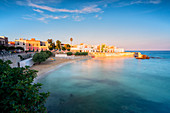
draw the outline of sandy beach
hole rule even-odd
[[[40,64],[36,64],[29,68],[32,69],[36,70],[39,72],[37,74],[38,76],[43,75],[49,72],[50,71],[55,69],[59,66],[63,64],[64,64],[80,60],[85,59],[89,59],[92,57],[86,56],[80,56],[76,57],[74,59],[70,59],[62,58],[52,57],[48,58],[45,62],[43,62]],[[53,60],[54,59],[56,60]]]

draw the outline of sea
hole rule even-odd
[[[48,113],[170,113],[170,51],[139,51],[143,54],[145,54],[153,58],[143,60],[132,58],[115,58],[111,57],[99,58],[94,58],[86,60],[77,61],[63,66],[54,71],[47,74],[39,79],[37,81],[43,84],[41,91],[46,92],[50,91],[50,95],[47,100],[45,105],[47,108]]]

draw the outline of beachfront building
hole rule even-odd
[[[124,48],[119,48],[115,47],[114,52],[117,53],[121,52],[125,52]]]
[[[115,47],[113,46],[108,46],[107,52],[112,53],[116,52],[115,51]]]
[[[2,36],[0,36],[0,46],[3,45],[4,46],[8,46],[8,37]]]
[[[15,47],[15,41],[9,41],[8,43],[8,47],[12,47],[11,46]]]
[[[96,45],[88,45],[86,44],[82,43],[78,45],[72,45],[71,48],[71,52],[96,52],[111,53],[124,52],[124,49],[122,48],[118,48],[114,46],[107,46],[106,44]]]
[[[86,44],[82,43],[78,45],[73,45],[71,46],[71,50],[69,51],[74,52],[97,52],[97,46],[95,45],[88,45]]]
[[[16,38],[15,42],[15,46],[18,47],[19,46],[24,48],[24,50],[30,51],[28,50],[33,51],[40,51],[44,50],[42,51],[48,50],[48,42],[46,41],[35,40],[35,38],[32,38],[31,40],[20,38],[18,41]]]

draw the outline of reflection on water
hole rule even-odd
[[[168,113],[170,110],[170,81],[170,73],[169,68],[170,62],[166,60],[157,60],[153,59],[149,60],[138,60],[131,58],[97,58],[88,60],[76,62],[65,66],[47,75],[38,81],[44,84],[42,90],[51,92],[51,94],[47,101],[46,105],[49,113]]]

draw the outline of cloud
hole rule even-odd
[[[85,19],[81,16],[77,16],[79,15],[75,16],[73,16],[71,17],[75,20],[73,21],[81,21]]]
[[[122,7],[131,5],[140,4],[160,4],[161,2],[161,0],[132,0],[134,1],[126,2],[120,2],[118,6],[116,7]]]
[[[46,10],[52,12],[59,12],[74,13],[89,13],[100,12],[101,10],[101,8],[98,8],[97,5],[93,5],[82,8],[84,9],[79,10],[75,9],[76,10],[63,9],[53,8],[48,6],[42,5],[38,5],[33,3],[29,0],[28,1],[28,6],[34,7],[37,8],[44,10]]]
[[[44,14],[43,17],[39,18],[36,19],[39,20],[45,23],[48,23],[48,20],[46,19],[56,19],[54,20],[59,19],[63,19],[69,17],[67,15],[61,16],[56,16]]]
[[[44,11],[37,9],[32,9],[35,11],[40,13],[44,13]]]
[[[161,2],[161,0],[150,0],[149,3],[156,4],[162,3]]]
[[[100,15],[95,15],[94,17],[100,20],[103,18],[98,16]]]

